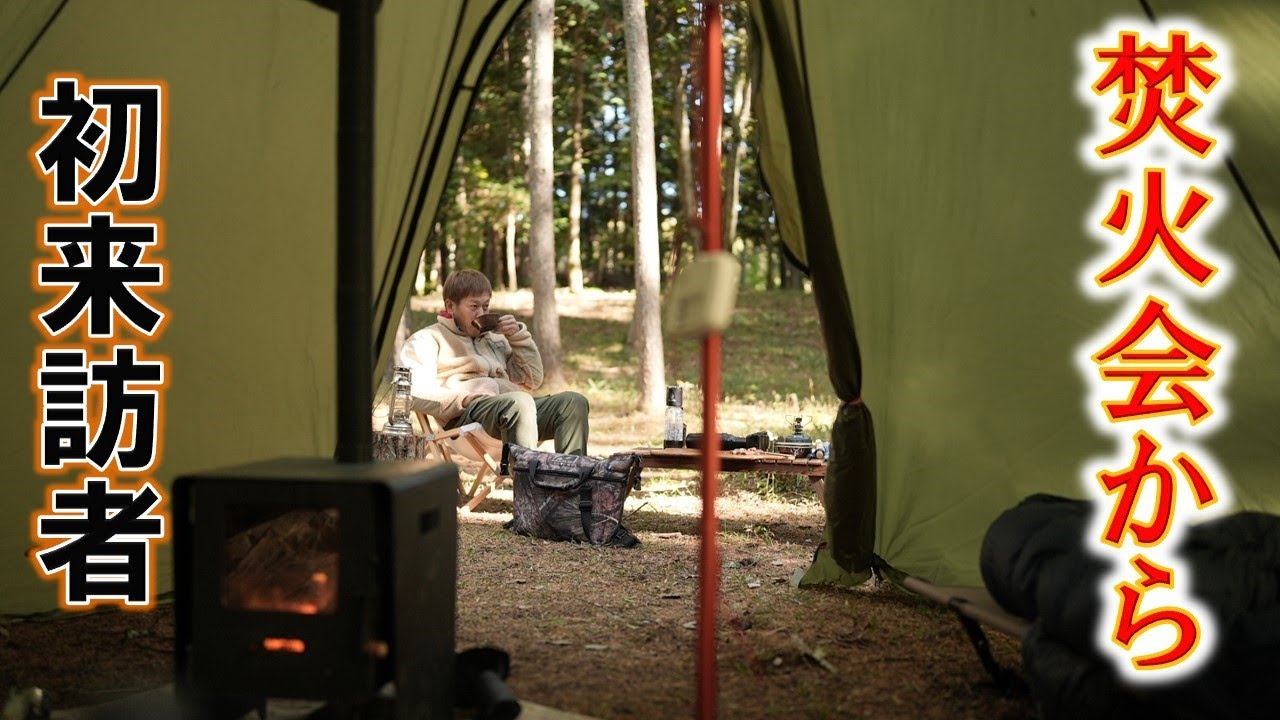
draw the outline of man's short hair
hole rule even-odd
[[[484,274],[472,269],[465,269],[453,272],[446,278],[443,288],[444,300],[458,303],[468,297],[492,294],[492,286],[489,280]]]

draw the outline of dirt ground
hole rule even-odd
[[[37,687],[48,693],[54,708],[68,708],[96,704],[146,690],[172,681],[174,631],[172,605],[159,604],[153,612],[126,612],[111,610],[23,619],[0,618],[0,704],[13,690]]]
[[[721,718],[1025,718],[1035,716],[1028,700],[1006,700],[995,691],[957,621],[945,610],[887,585],[845,590],[800,590],[789,585],[793,571],[806,567],[823,520],[816,502],[761,501],[754,493],[739,492],[720,501],[722,578],[718,655]],[[690,716],[694,701],[699,533],[694,497],[676,495],[673,502],[644,507],[626,522],[644,543],[634,550],[599,549],[511,536],[500,528],[511,510],[509,500],[493,499],[462,520],[460,559],[465,580],[459,587],[458,645],[498,645],[513,653],[512,687],[536,702],[603,718],[666,718]],[[1019,667],[1017,647],[1005,638],[992,636],[997,658],[1007,666]]]
[[[957,620],[947,610],[888,585],[826,590],[797,589],[788,584],[793,572],[806,567],[824,528],[822,508],[803,480],[729,473],[723,476],[718,505],[723,584],[719,618],[719,717],[728,718],[1022,719],[1035,716],[1028,698],[1005,699],[994,689]],[[625,523],[643,542],[637,549],[600,549],[515,536],[501,527],[511,513],[509,485],[460,518],[456,636],[459,649],[489,644],[512,654],[511,686],[521,699],[598,718],[685,718],[693,714],[700,500],[696,473],[645,470],[643,490],[632,494]],[[69,617],[0,618],[0,701],[14,688],[42,686],[59,709],[101,702],[171,681],[172,607],[162,605],[152,613],[100,612]],[[734,327],[725,342],[725,397],[720,405],[721,431],[743,434],[766,428],[782,434],[789,414],[813,416],[810,434],[826,439],[834,409],[811,296],[773,292],[741,297]],[[593,291],[577,297],[558,293],[568,386],[592,398],[591,453],[598,455],[661,441],[661,419],[634,412],[633,358],[626,344],[631,295]],[[697,380],[697,345],[687,341],[667,344],[668,383]],[[497,293],[493,308],[527,318],[532,299],[525,293]],[[995,632],[989,634],[997,658],[1005,667],[1021,668],[1016,644]],[[691,432],[700,429],[698,390],[686,387],[686,416]],[[414,330],[433,319],[435,301],[416,301]]]
[[[511,685],[519,698],[600,718],[666,718],[690,716],[693,707],[699,534],[696,496],[689,492],[696,475],[676,473],[657,477],[631,499],[627,524],[643,541],[634,549],[604,549],[518,537],[500,527],[511,514],[510,487],[498,490],[474,512],[460,515],[457,644],[460,649],[485,645],[501,647],[513,655]],[[799,486],[769,495],[731,481],[719,503],[723,591],[719,622],[719,716],[737,718],[1029,718],[1035,713],[1026,699],[1003,699],[991,684],[957,622],[947,611],[887,585],[845,590],[796,590],[787,580],[806,565],[822,523],[821,509]],[[104,612],[3,623],[0,645],[0,698],[13,688],[40,686],[50,693],[56,708],[102,702],[170,681],[173,631],[170,605],[151,613]],[[1016,645],[993,633],[996,656],[1005,666],[1019,666]]]

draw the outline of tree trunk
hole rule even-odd
[[[762,249],[769,258],[769,271],[768,282],[765,286],[769,289],[780,289],[782,285],[782,268],[785,263],[781,248],[776,246],[772,247],[766,246]]]
[[[782,242],[775,228],[776,217],[766,214],[763,224],[766,244],[777,247],[780,258],[781,282],[783,290],[799,290],[803,288],[804,273],[788,259],[783,248]]]
[[[457,257],[458,245],[455,236],[450,232],[445,241],[445,251],[442,258],[441,283],[457,268]]]
[[[805,275],[800,269],[795,266],[784,256],[783,264],[785,275],[785,279],[783,285],[784,289],[791,290],[802,290]]]
[[[531,256],[530,243],[525,243],[517,246],[517,272],[518,282],[525,287],[532,287],[532,272],[530,269],[532,265]]]
[[[604,220],[600,235],[600,242],[604,250],[601,257],[600,264],[602,277],[606,278],[606,283],[613,287],[613,279],[615,258],[617,217],[619,210],[618,194],[616,187],[610,184],[606,196],[606,202],[605,207],[601,209],[600,216],[604,219],[606,210],[609,214],[608,219]],[[607,166],[611,166],[612,162],[606,161]]]
[[[701,245],[701,239],[693,165],[690,121],[685,85],[688,71],[682,67],[677,86],[678,100],[674,103],[676,110],[677,146],[677,182],[680,205],[679,224],[673,239],[667,276],[674,277],[683,261],[681,255],[682,245],[687,241],[695,253]]]
[[[636,288],[635,325],[637,332],[639,368],[639,409],[659,413],[664,405],[665,367],[660,316],[660,274],[661,264],[659,242],[652,86],[644,0],[623,0],[629,96],[628,111],[631,121],[631,188],[629,204],[633,210],[633,224],[635,231],[635,278]]]
[[[531,64],[532,38],[525,45],[521,61],[524,71],[524,86],[521,93],[520,107],[522,115],[525,119],[524,130],[521,140],[520,151],[517,155],[517,162],[524,162],[527,170],[531,157],[532,140],[531,135],[531,120],[532,114],[530,93],[532,88]],[[530,241],[519,246],[516,251],[517,257],[516,269],[512,271],[517,280],[517,285],[531,286],[531,238]],[[530,232],[532,232],[532,206],[529,207]],[[529,179],[526,173],[526,184]]]
[[[470,208],[467,193],[465,179],[460,182],[455,200],[458,208],[458,220],[450,224],[450,231],[446,238],[446,249],[444,265],[442,271],[442,278],[447,279],[450,274],[459,268],[458,254],[460,247],[454,230],[462,224],[462,220],[468,217]],[[459,158],[458,167],[461,163]]]
[[[583,100],[585,80],[584,61],[583,54],[578,54],[575,60],[575,82],[572,111],[573,115],[571,136],[573,156],[570,173],[568,240],[568,280],[570,292],[579,293],[583,291],[583,276],[580,234],[581,230],[583,155]]]
[[[740,49],[737,58],[739,69],[733,97],[734,129],[733,149],[729,154],[728,180],[723,204],[724,212],[723,238],[726,245],[732,245],[736,237],[739,215],[740,169],[747,150],[746,133],[751,111],[751,84],[745,62],[744,51]]]
[[[596,250],[596,284],[602,286],[607,285],[607,278],[610,264],[609,255],[611,248],[605,242],[600,233],[592,233],[592,244]]]
[[[404,460],[421,460],[427,458],[426,447],[426,441],[423,436],[414,434],[406,435],[389,434],[381,431],[374,431],[372,440],[373,454],[373,460],[380,462]],[[271,582],[278,579],[273,577]]]
[[[518,289],[518,280],[516,270],[516,210],[513,203],[508,208],[506,220],[505,266],[507,281],[507,290],[514,292]]]
[[[533,322],[544,370],[544,387],[554,392],[564,387],[564,379],[561,364],[561,344],[559,320],[556,304],[555,249],[553,231],[553,165],[552,100],[554,0],[531,0],[529,110],[530,146],[528,172],[531,212],[531,233],[530,242],[534,304]]]
[[[401,314],[394,340],[392,353],[390,355],[385,377],[390,380],[395,367],[399,366],[399,356],[404,344],[414,331],[410,325],[410,303],[406,302]]]
[[[493,279],[495,285],[506,291],[502,267],[502,261],[504,240],[502,227],[496,223],[488,225],[482,263],[482,272],[488,277]]]
[[[429,274],[428,261],[427,263],[428,254],[433,252],[429,248],[425,248],[420,256],[414,282],[414,295],[420,296],[426,294],[426,290]],[[429,245],[436,244],[429,241]],[[430,238],[432,241],[436,238]]]
[[[446,237],[443,224],[437,223],[436,228],[437,241],[435,247],[430,280],[432,292],[441,285],[446,275],[445,261],[446,257],[445,253]]]

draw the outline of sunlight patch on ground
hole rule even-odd
[[[580,293],[573,293],[566,288],[556,288],[557,312],[560,316],[604,319],[630,322],[635,295],[634,291],[586,288]],[[492,296],[491,307],[515,314],[521,314],[531,317],[534,306],[532,289],[521,289],[513,292],[497,291]],[[441,290],[433,293],[422,296],[410,296],[410,308],[415,311],[435,313],[444,306]]]

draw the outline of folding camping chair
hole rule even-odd
[[[503,443],[487,434],[479,423],[471,423],[448,430],[442,430],[428,414],[420,412],[415,412],[424,432],[427,457],[456,463],[455,455],[478,463],[480,467],[468,489],[460,475],[458,482],[458,488],[461,499],[469,511],[475,509],[489,494],[502,477],[499,460],[501,456]],[[491,475],[493,480],[485,482]]]

